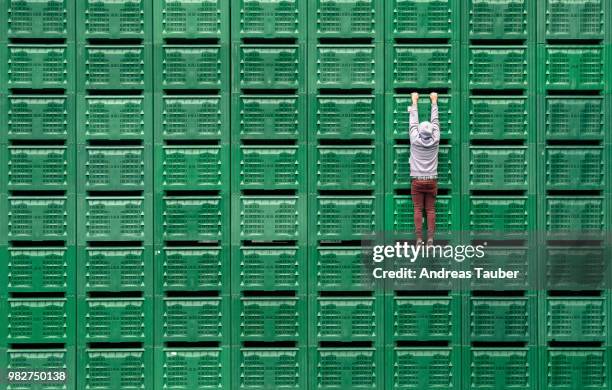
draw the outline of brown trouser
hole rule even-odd
[[[414,221],[416,236],[417,240],[422,240],[423,208],[425,209],[427,220],[427,235],[428,239],[433,239],[435,231],[435,200],[437,193],[437,180],[434,179],[428,180],[413,179],[411,185],[411,194],[414,207]]]

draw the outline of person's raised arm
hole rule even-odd
[[[435,143],[439,143],[440,137],[440,128],[438,108],[438,94],[434,92],[430,94],[431,104],[431,116],[430,121],[432,125],[432,136],[435,142]]]
[[[409,131],[410,139],[411,143],[415,141],[418,137],[418,128],[419,124],[418,111],[418,100],[419,96],[416,92],[411,94],[412,101],[412,105],[408,107],[409,114]]]

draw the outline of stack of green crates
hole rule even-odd
[[[230,160],[229,109],[229,6],[225,2],[162,1],[153,3],[153,50],[154,78],[153,87],[155,186],[154,192],[155,204],[155,276],[154,382],[161,388],[229,388],[229,376],[224,370],[230,363],[230,304],[229,225],[230,211],[229,188],[230,184],[229,169]]]
[[[306,1],[258,1],[237,1],[232,4],[232,73],[231,168],[226,171],[232,180],[232,310],[232,365],[229,371],[234,389],[285,388],[306,388],[308,379],[306,372],[307,322],[307,294],[306,205],[307,200],[306,151],[307,124],[306,107]]]
[[[603,0],[7,0],[0,2],[0,100],[0,215],[7,215],[0,227],[0,312],[8,320],[0,335],[0,367],[10,371],[55,371],[66,374],[65,383],[0,383],[4,388],[308,390],[359,389],[612,390],[611,365],[610,225],[612,221],[610,42],[612,38],[612,5]],[[415,239],[410,169],[409,113],[412,92],[418,92],[420,121],[430,120],[430,92],[437,92],[441,131],[435,243],[443,245],[485,245],[484,258],[462,262],[459,266],[520,271],[517,280],[441,280],[431,284],[372,279],[372,256],[362,244],[372,238],[389,245]],[[433,262],[426,266],[436,271],[457,264]]]
[[[74,100],[75,54],[72,42],[74,34],[74,7],[64,2],[29,2],[6,1],[2,3],[1,31],[3,75],[0,90],[2,113],[2,130],[0,134],[0,211],[4,216],[0,232],[0,255],[3,267],[0,271],[1,316],[7,320],[0,337],[0,364],[5,371],[38,371],[51,370],[67,387],[74,387],[76,331],[76,274],[74,233],[75,229],[75,145]]]
[[[384,383],[384,294],[364,274],[360,241],[382,231],[384,183],[383,141],[384,67],[380,59],[384,54],[384,3],[376,1],[331,1],[309,2],[308,61],[307,83],[309,110],[308,140],[309,244],[309,272],[308,311],[310,379],[309,389],[351,388],[380,388]]]
[[[76,68],[77,178],[77,297],[77,369],[73,376],[77,378],[78,387],[114,388],[120,386],[144,387],[152,385],[153,343],[153,271],[152,152],[153,132],[151,110],[151,10],[146,1],[122,0],[121,1],[77,2],[75,47],[77,52]]]
[[[567,2],[551,1],[547,8],[540,10],[541,26],[538,36],[538,50],[541,58],[538,83],[540,103],[538,148],[542,161],[538,174],[539,224],[543,234],[540,258],[542,285],[539,301],[539,314],[540,358],[546,373],[542,380],[542,388],[565,386],[580,388],[605,388],[609,385],[603,373],[609,370],[609,329],[610,307],[609,288],[604,281],[608,273],[606,247],[610,243],[605,234],[609,226],[609,181],[610,135],[608,127],[610,109],[609,86],[606,82],[609,28],[604,22],[610,6],[604,1],[581,1]]]
[[[385,187],[385,232],[389,244],[399,241],[415,242],[413,205],[411,196],[409,117],[408,109],[412,104],[410,93],[419,92],[418,111],[419,121],[430,121],[431,104],[429,94],[437,91],[441,141],[439,146],[437,211],[435,239],[437,243],[457,244],[460,237],[460,140],[459,105],[461,101],[461,92],[459,72],[459,54],[460,20],[459,7],[453,1],[421,2],[395,0],[386,2],[385,25],[385,133],[384,137]],[[420,288],[418,283],[409,285],[403,281],[388,280],[386,293],[384,334],[385,344],[385,388],[401,389],[438,387],[443,388],[456,388],[460,386],[461,302],[458,292],[440,284],[436,292],[431,282]],[[423,220],[423,234],[426,235],[427,223]],[[400,258],[399,266],[407,266]]]

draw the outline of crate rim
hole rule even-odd
[[[86,150],[95,149],[118,149],[122,150],[135,149],[143,149],[146,147],[143,145],[86,145],[85,148]]]
[[[186,44],[167,44],[167,43],[162,45],[163,48],[188,48],[197,49],[216,48],[220,48],[224,46],[225,45],[219,44],[196,44],[192,45]]]
[[[180,250],[186,250],[184,249],[191,250],[202,250],[215,249],[219,250],[223,249],[223,246],[218,245],[208,246],[168,246],[166,245],[161,248],[165,251],[169,249],[171,250],[175,249]]]
[[[100,45],[90,44],[84,45],[84,49],[107,50],[116,50],[114,51],[123,50],[127,50],[131,49],[134,51],[140,51],[144,49],[146,45],[141,43],[130,45],[124,44],[111,45],[107,43]]]
[[[28,301],[32,302],[36,301],[47,302],[47,301],[56,302],[62,301],[63,302],[68,302],[70,298],[71,297],[8,297],[7,300],[8,302],[15,301],[24,301],[28,302]]]
[[[147,197],[145,196],[86,196],[85,199],[88,200],[107,200],[111,201],[124,200],[143,200]]]
[[[7,149],[66,149],[69,147],[66,145],[52,145],[54,144],[46,145],[28,145],[20,144],[16,145],[12,144],[8,145]]]
[[[10,43],[6,46],[9,48],[21,48],[25,47],[38,48],[67,48],[69,44],[65,44],[57,43],[52,44],[30,43]],[[9,58],[9,62],[10,64],[10,60]]]
[[[253,250],[262,249],[271,250],[269,249],[287,250],[292,249],[299,250],[300,247],[296,245],[294,246],[256,246],[242,245],[241,244],[240,249],[249,249]]]
[[[294,296],[241,296],[239,301],[295,301],[299,301],[300,297]]]
[[[185,195],[165,195],[164,197],[163,195],[163,200],[199,200],[218,199],[222,199],[223,197],[219,195],[201,195],[197,196]]]

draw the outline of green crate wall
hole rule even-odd
[[[3,315],[12,314],[0,348],[0,363],[6,367],[63,367],[69,374],[66,388],[88,387],[273,389],[380,388],[609,388],[611,304],[606,265],[611,212],[609,164],[612,154],[609,126],[610,5],[604,0],[493,0],[279,1],[7,0],[0,7],[2,53],[0,93],[4,131],[0,132],[0,211],[17,223],[30,208],[33,223],[0,225],[0,257],[8,260],[0,278]],[[451,242],[502,239],[487,248],[486,265],[523,268],[528,276],[492,294],[499,286],[477,282],[478,294],[396,291],[407,287],[389,282],[384,293],[366,277],[361,248],[355,240],[365,231],[392,231],[392,239],[409,239],[412,228],[408,169],[407,108],[412,88],[421,92],[420,116],[429,111],[427,92],[438,90],[442,131],[438,239]],[[67,334],[45,333],[40,330],[63,321]],[[92,309],[104,327],[91,335]],[[498,232],[462,234],[472,226],[485,232],[490,225]],[[576,284],[571,269],[583,269],[586,275]],[[543,289],[537,295],[529,289],[532,282]],[[574,238],[594,238],[586,247]],[[124,331],[117,318],[131,324]],[[338,347],[337,341],[356,342]]]
[[[463,283],[466,290],[462,295],[462,355],[463,389],[475,389],[485,387],[498,389],[514,386],[518,388],[533,389],[538,387],[541,370],[538,359],[538,295],[535,285],[538,269],[535,254],[538,221],[534,211],[537,206],[536,177],[539,162],[536,150],[539,128],[536,120],[537,84],[540,75],[537,71],[537,10],[535,2],[523,1],[514,2],[506,1],[471,0],[462,11],[462,72],[463,76],[461,117],[462,129],[461,143],[462,197],[461,217],[464,242],[484,244],[486,256],[481,266],[519,269],[527,274],[512,283],[499,281],[493,284],[485,280],[470,280]]]
[[[76,119],[81,125],[77,133],[78,177],[76,185],[77,199],[77,264],[80,271],[77,281],[77,380],[78,387],[114,387],[121,383],[142,387],[151,382],[153,359],[153,325],[154,311],[153,288],[153,175],[149,167],[153,167],[152,66],[152,10],[149,2],[138,1],[90,1],[76,2],[76,30],[75,45],[77,53],[76,102]],[[131,367],[133,372],[104,377],[106,373],[115,371],[124,364]]]
[[[609,85],[603,76],[609,71],[609,48],[610,26],[605,21],[610,8],[608,2],[560,2],[552,0],[538,6],[540,24],[538,34],[538,56],[546,60],[538,63],[538,127],[546,130],[538,133],[538,152],[541,164],[538,168],[538,224],[542,233],[540,253],[540,290],[538,299],[539,357],[543,371],[540,377],[540,388],[553,389],[562,386],[605,388],[610,387],[609,380],[603,373],[608,370],[610,354],[608,332],[610,303],[607,289],[608,273],[602,270],[609,244],[605,235],[610,225],[609,172],[605,169],[594,168],[600,164],[608,165],[610,160],[610,133],[604,130],[610,119]],[[576,260],[591,267],[577,281],[566,272]],[[592,341],[594,349],[580,343],[576,349],[570,347],[575,340]],[[586,241],[580,248],[576,248],[576,240]],[[574,211],[579,210],[579,220],[571,216]],[[571,45],[564,44],[564,39],[571,39]],[[563,195],[563,191],[571,193],[570,197]],[[575,290],[590,290],[580,294]],[[593,374],[579,376],[587,371]]]
[[[286,387],[291,388],[306,388],[307,320],[306,282],[307,272],[306,234],[307,180],[306,173],[307,150],[306,40],[307,36],[307,2],[297,1],[280,2],[239,0],[231,4],[232,99],[231,104],[231,169],[226,172],[231,175],[232,227],[231,239],[232,333],[232,367],[239,367],[230,371],[232,388],[241,389]]]
[[[0,6],[2,57],[2,73],[6,75],[0,83],[3,130],[0,134],[0,211],[7,216],[0,231],[0,256],[3,260],[2,269],[0,314],[8,320],[1,336],[0,364],[7,369],[53,369],[66,374],[65,386],[74,387],[76,333],[77,329],[76,301],[75,192],[76,169],[75,152],[75,91],[74,4],[69,1],[49,2],[45,1],[29,2],[7,1]]]
[[[155,317],[161,320],[154,330],[154,386],[173,388],[180,386],[229,387],[230,375],[224,368],[230,365],[231,326],[230,265],[230,101],[230,10],[228,2],[216,0],[205,2],[181,1],[159,1],[152,4],[153,23],[152,36],[154,79],[151,89],[153,116],[154,201],[155,205],[154,229],[154,295]],[[192,375],[183,375],[188,369]]]
[[[309,285],[308,296],[309,362],[316,362],[316,369],[306,388],[317,389],[361,387],[376,388],[384,385],[384,293],[380,287],[360,280],[363,258],[358,241],[383,231],[384,155],[383,135],[384,79],[384,64],[376,59],[384,56],[384,2],[320,0],[309,4],[308,61],[308,184]],[[345,291],[341,296],[328,295],[333,291]],[[333,273],[333,268],[345,270]]]
[[[384,228],[386,239],[389,243],[414,240],[413,210],[410,194],[409,158],[410,154],[408,108],[411,104],[411,92],[419,92],[418,111],[420,121],[429,120],[431,106],[429,92],[437,92],[439,96],[438,105],[441,131],[437,208],[439,214],[436,219],[436,240],[454,244],[460,237],[460,166],[456,163],[461,155],[459,109],[461,101],[460,54],[460,16],[458,3],[450,1],[432,2],[417,2],[394,0],[385,3],[385,132],[384,137],[385,191],[385,205]],[[413,290],[431,289],[434,283],[422,288],[418,282],[387,280],[385,288],[385,388],[399,389],[437,387],[453,389],[460,388],[461,336],[461,296],[451,286],[440,283],[436,294]],[[431,269],[439,266],[430,264]],[[424,222],[424,232],[428,225]]]

